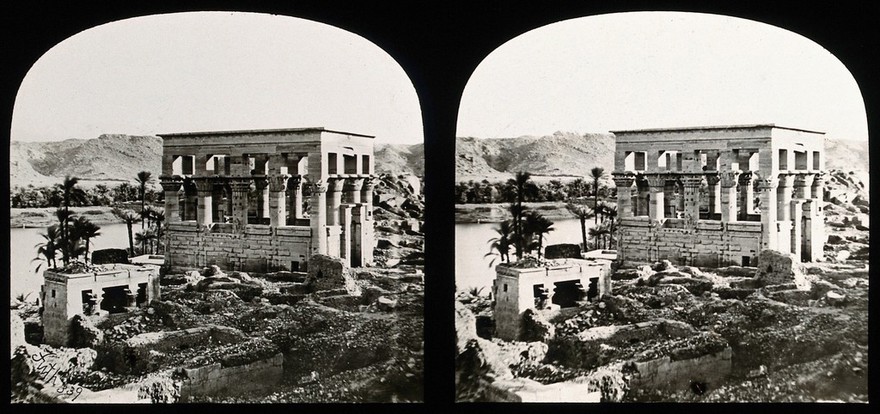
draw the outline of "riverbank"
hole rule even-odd
[[[491,204],[455,204],[455,223],[495,223],[503,221],[510,218],[509,207],[509,203],[495,203]],[[567,210],[565,203],[559,202],[525,202],[525,206],[540,213],[547,218],[551,220],[572,219],[577,217]]]
[[[58,207],[47,207],[43,208],[10,208],[10,228],[44,228],[59,223],[55,213]],[[112,224],[121,224],[124,222],[112,213],[113,206],[87,206],[83,207],[70,207],[70,210],[77,215],[86,217],[92,222],[99,225]],[[140,203],[133,203],[130,205],[120,205],[121,208],[128,208],[136,211],[140,211]],[[161,210],[162,205],[154,205],[153,208]]]

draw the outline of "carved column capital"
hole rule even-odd
[[[364,178],[362,190],[372,191],[374,188],[377,181],[375,176],[368,176]]]
[[[214,182],[213,178],[203,177],[196,177],[198,178],[193,178],[193,182],[199,194],[209,194],[213,192]]]
[[[665,186],[666,182],[669,178],[665,175],[661,174],[646,174],[644,177],[649,187],[656,189],[658,188],[662,190]]]
[[[797,187],[811,187],[815,180],[816,175],[811,173],[795,173],[794,185]]]
[[[250,189],[252,182],[251,178],[237,178],[233,179],[230,179],[228,183],[230,188],[232,192],[237,193],[247,193]]]
[[[267,187],[269,183],[267,177],[263,175],[258,175],[253,177],[253,182],[256,188],[256,189],[261,191]]]
[[[679,179],[684,187],[688,187],[692,188],[699,187],[702,183],[704,178],[702,174],[682,174]]]
[[[328,183],[328,190],[332,192],[342,192],[344,183],[347,179],[343,177],[331,177],[327,179]]]
[[[736,186],[739,182],[739,178],[742,172],[737,170],[738,171],[723,171],[719,173],[720,180],[722,187],[728,188]]]
[[[627,172],[622,173],[612,173],[612,177],[616,187],[621,188],[628,188],[632,186],[636,178],[634,174]]]
[[[183,180],[178,177],[169,177],[165,176],[160,178],[160,184],[165,192],[176,192],[180,189],[183,184]]]
[[[327,183],[320,181],[311,184],[311,189],[313,193],[324,193],[328,191],[328,187]]]
[[[753,181],[757,178],[755,174],[751,171],[744,171],[739,175],[738,180],[738,184],[742,186],[747,186],[752,185]]]
[[[284,191],[287,187],[287,183],[291,176],[287,174],[279,174],[277,175],[270,175],[267,179],[269,188],[271,192],[279,192]]]
[[[300,185],[303,181],[303,179],[302,175],[297,174],[295,175],[290,175],[290,176],[287,182],[287,189],[291,190],[295,190],[299,191],[300,189]]]
[[[720,182],[721,178],[718,172],[710,172],[705,174],[705,179],[708,185],[710,186],[714,186],[718,184]]]
[[[364,178],[350,178],[345,180],[343,187],[343,191],[347,192],[351,192],[360,191],[364,185]]]
[[[779,179],[775,177],[769,177],[771,178],[760,179],[756,180],[758,189],[760,191],[770,190],[774,190],[778,187],[779,183]]]
[[[794,182],[796,177],[795,174],[789,173],[779,173],[777,177],[778,177],[778,187],[791,187]]]

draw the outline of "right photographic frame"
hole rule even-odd
[[[680,12],[627,12],[576,18],[540,27],[505,42],[480,63],[463,91],[457,126],[455,164],[455,256],[456,402],[868,402],[869,157],[867,117],[861,91],[852,74],[838,58],[808,37],[768,24],[729,16]]]

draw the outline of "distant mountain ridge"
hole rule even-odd
[[[117,134],[105,134],[93,139],[71,139],[54,142],[24,142],[14,141],[10,143],[10,186],[16,186],[57,184],[66,175],[78,176],[84,184],[113,181],[133,181],[138,171],[147,170],[158,176],[161,168],[162,139],[158,137]],[[607,172],[613,171],[614,135],[606,133],[581,134],[570,132],[558,132],[544,137],[526,136],[514,138],[486,138],[460,137],[456,139],[457,146],[455,159],[456,181],[487,179],[491,181],[505,180],[518,171],[528,171],[535,175],[548,176],[588,176],[592,167],[602,167]],[[424,175],[424,144],[405,145],[377,143],[375,149],[375,169],[380,173]],[[869,171],[868,142],[827,139],[826,144],[826,168],[848,171]]]

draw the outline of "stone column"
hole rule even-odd
[[[778,176],[778,192],[779,198],[777,201],[777,218],[781,221],[791,221],[792,219],[791,211],[792,193],[792,185],[795,178],[795,174],[781,173]]]
[[[661,174],[650,174],[645,176],[648,183],[650,194],[649,216],[654,220],[662,220],[664,217],[664,189],[666,181],[666,176]]]
[[[731,222],[737,220],[737,188],[740,171],[724,171],[719,174],[720,178],[720,182],[722,190],[721,195],[721,220],[724,222]]]
[[[699,199],[699,191],[703,178],[702,174],[691,174],[689,175],[683,175],[680,179],[684,188],[685,210],[685,218],[689,221],[695,221],[699,219],[699,210],[700,206]]]
[[[196,186],[198,194],[197,221],[200,225],[210,225],[213,221],[212,207],[213,199],[213,180],[210,178],[201,177],[193,179]]]
[[[310,226],[312,230],[312,254],[327,254],[327,211],[326,194],[329,186],[324,182],[319,181],[312,184],[312,190],[310,210]]]
[[[287,182],[291,175],[279,174],[277,175],[272,175],[268,177],[268,185],[270,197],[269,201],[270,219],[270,226],[275,227],[286,225],[286,202],[285,202]]]
[[[345,204],[340,207],[341,222],[342,230],[340,244],[340,257],[346,265],[351,266],[352,236],[352,211],[353,205],[349,204]]]
[[[758,180],[758,190],[760,191],[761,209],[761,219],[763,231],[761,245],[762,249],[769,249],[778,250],[777,205],[777,196],[776,189],[778,185],[778,178],[772,176],[771,178]]]
[[[794,180],[795,198],[803,199],[807,199],[811,198],[812,188],[814,181],[814,174],[806,173],[796,173]]]
[[[233,203],[231,215],[233,218],[233,222],[242,230],[247,223],[248,213],[248,193],[252,182],[251,178],[240,177],[230,180],[229,184],[232,191],[232,197]]]
[[[739,175],[739,194],[740,198],[739,205],[739,220],[745,220],[747,215],[751,214],[755,214],[754,203],[754,191],[753,174],[751,171],[747,171]]]
[[[259,193],[257,200],[256,216],[258,220],[262,218],[268,218],[269,216],[268,212],[269,208],[269,194],[267,190],[268,182],[267,177],[258,175],[253,178],[255,186]]]
[[[364,184],[364,177],[348,178],[343,186],[344,198],[343,196],[344,201],[348,203],[357,204],[362,202],[362,195],[361,191]]]
[[[363,180],[363,185],[361,189],[361,202],[365,204],[366,214],[367,219],[371,219],[373,210],[373,192],[376,181],[376,178],[372,176],[368,176]]]
[[[613,179],[617,190],[618,210],[618,216],[622,218],[635,216],[632,204],[632,187],[636,177],[631,173],[623,173],[613,173]]]
[[[328,188],[329,199],[327,202],[327,210],[326,214],[327,218],[327,225],[340,225],[339,214],[342,198],[342,192],[344,184],[346,180],[345,178],[337,177],[332,177],[328,179],[329,183]]]
[[[814,175],[813,181],[811,187],[811,198],[816,199],[820,206],[824,200],[824,184],[825,180],[823,172],[819,172]]]
[[[302,176],[297,174],[298,175],[292,175],[288,181],[288,194],[292,194],[289,198],[291,206],[289,210],[291,217],[290,222],[295,222],[295,220],[303,217],[303,211],[302,207],[303,203],[302,180]]]
[[[634,208],[635,215],[640,216],[648,216],[648,204],[647,200],[650,195],[650,188],[646,179],[645,176],[640,174],[636,176],[636,186],[637,192],[636,201]]]
[[[168,223],[180,221],[179,210],[179,203],[178,192],[184,182],[178,177],[160,176],[160,183],[163,188],[164,194],[164,200],[165,216]]]
[[[714,214],[720,213],[721,209],[721,189],[718,185],[720,178],[718,173],[707,173],[705,176],[708,187],[708,206],[709,218],[712,219]],[[713,167],[714,169],[714,162]]]

